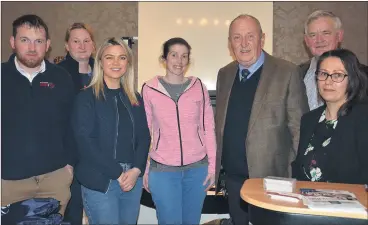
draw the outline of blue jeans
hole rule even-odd
[[[168,172],[150,171],[148,176],[149,182],[149,188],[156,207],[157,218],[160,225],[187,224],[191,225],[200,223],[201,214],[204,200],[206,196],[205,190],[207,186],[204,186],[203,183],[208,173],[208,165],[199,167],[187,169],[187,170],[176,172]]]
[[[109,186],[107,193],[103,193],[89,189],[83,186],[82,187],[82,191],[83,203],[86,214],[88,218],[89,224],[97,225],[98,224],[119,224],[125,225],[136,224],[138,219],[139,212],[140,206],[140,201],[142,193],[143,181],[141,176],[137,180],[136,184],[132,190],[128,192],[124,192],[121,188],[117,180],[112,180]]]

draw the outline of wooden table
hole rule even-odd
[[[310,218],[314,216],[322,219],[327,217],[335,221],[340,219],[340,218],[350,222],[347,224],[352,225],[352,222],[359,222],[356,224],[363,224],[368,225],[368,220],[367,215],[354,213],[326,212],[311,210],[300,201],[297,203],[293,203],[277,200],[271,200],[267,195],[263,187],[263,179],[249,179],[245,181],[240,192],[242,199],[250,204],[250,215],[251,213],[251,207],[258,208],[258,211],[263,209],[269,213],[276,212],[293,215],[308,215]],[[359,201],[367,208],[368,202],[368,196],[363,185],[341,184],[333,183],[311,182],[306,182],[298,181],[296,184],[296,190],[298,193],[300,188],[329,189],[350,191],[355,194]],[[305,223],[310,225],[310,223]]]

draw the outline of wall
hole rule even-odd
[[[1,37],[1,62],[7,61],[12,51],[9,43],[9,39],[12,34],[12,22],[21,15],[28,14],[35,14],[40,16],[48,25],[51,39],[51,50],[49,59],[52,61],[55,56],[60,56],[65,55],[64,46],[64,39],[66,30],[73,22],[82,22],[90,24],[94,31],[97,46],[99,46],[105,38],[109,37],[138,36],[138,2],[1,2]],[[132,46],[135,54],[135,70],[137,75],[138,46],[137,44]]]
[[[298,64],[299,64],[309,59],[308,54],[303,43],[304,23],[309,14],[316,10],[321,9],[331,11],[341,18],[344,30],[345,30],[344,41],[342,47],[352,50],[358,57],[362,63],[368,64],[368,2],[300,2],[292,1],[290,2],[274,2],[273,12],[274,18],[273,22],[274,26],[273,41],[273,55],[280,57]]]
[[[64,40],[66,29],[74,22],[80,21],[90,24],[95,32],[96,44],[100,44],[104,38],[115,36],[119,37],[126,36],[138,36],[138,2],[47,2],[2,2],[2,18],[1,22],[2,36],[2,60],[7,59],[11,53],[11,49],[9,45],[9,38],[12,34],[12,22],[21,15],[32,13],[39,15],[48,25],[50,33],[52,50],[51,54],[52,58],[56,56],[64,54]]]
[[[162,72],[163,68],[159,66],[158,59],[162,42],[169,36],[167,32],[173,29],[176,25],[169,26],[162,32],[153,28],[146,30],[138,26],[138,5],[142,5],[139,16],[144,20],[144,12],[146,8],[149,14],[155,14],[154,10],[150,10],[143,6],[149,4],[153,7],[170,4],[166,2],[56,2],[1,2],[1,30],[2,34],[1,45],[1,61],[6,61],[11,53],[11,49],[9,45],[9,39],[11,35],[11,24],[18,16],[28,13],[34,13],[39,15],[49,24],[52,43],[51,59],[56,56],[65,54],[63,40],[67,27],[76,20],[91,24],[95,31],[97,45],[107,36],[138,36],[138,29],[140,29],[140,39],[155,37],[161,40],[155,45],[140,47],[145,57],[150,57],[146,63],[140,63],[140,84],[149,77]],[[345,31],[345,38],[343,46],[355,52],[363,63],[368,64],[368,2],[346,2],[273,2],[273,8],[265,7],[270,2],[233,2],[229,3],[213,2],[209,3],[193,2],[176,2],[171,4],[184,4],[188,6],[176,11],[165,10],[164,15],[176,16],[180,15],[184,18],[188,16],[184,9],[190,12],[197,12],[195,6],[202,5],[207,6],[206,10],[200,10],[201,14],[197,16],[197,21],[203,16],[216,15],[230,20],[239,13],[249,13],[258,17],[266,15],[271,19],[270,33],[266,35],[266,49],[271,51],[274,55],[288,60],[298,64],[309,59],[303,43],[303,24],[309,13],[319,9],[327,9],[332,11],[342,18]],[[205,39],[199,47],[193,45],[194,60],[193,69],[203,69],[203,64],[206,60],[212,62],[206,73],[217,74],[216,70],[224,65],[226,61],[231,60],[227,50],[226,42],[227,34],[226,28],[222,26],[221,30],[215,30],[211,37]],[[210,59],[204,60],[207,56],[195,52],[202,48],[210,48]],[[261,19],[262,26],[268,26],[269,20]],[[157,17],[151,17],[153,23],[161,18],[159,14]],[[137,44],[133,48],[137,59],[138,52]],[[161,20],[162,25],[170,21]],[[219,42],[211,42],[216,38]],[[145,54],[152,51],[151,56]],[[210,86],[213,87],[213,77]],[[221,55],[218,51],[226,53]],[[198,76],[202,74],[193,73]],[[251,5],[255,6],[253,10]],[[215,9],[216,5],[220,6]]]
[[[244,13],[251,14],[259,19],[266,35],[265,50],[272,54],[272,40],[273,24],[272,22],[273,2],[159,2],[139,2],[139,40],[140,44],[139,53],[140,57],[138,66],[139,70],[139,86],[144,82],[156,75],[164,75],[165,71],[158,61],[160,55],[162,51],[162,44],[167,40],[173,37],[182,37],[188,41],[192,48],[192,56],[193,62],[188,71],[187,75],[199,76],[209,89],[215,89],[218,70],[233,60],[228,49],[228,25],[238,15]]]

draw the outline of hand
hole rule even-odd
[[[146,174],[144,174],[143,179],[143,183],[145,190],[149,193],[150,193],[148,183],[148,173]]]
[[[72,177],[73,175],[73,167],[70,165],[68,163],[65,167],[71,175]]]
[[[203,186],[204,186],[208,185],[206,189],[205,190],[206,192],[214,185],[215,181],[215,174],[208,174],[204,182],[203,181]]]
[[[120,185],[123,191],[127,192],[129,191],[135,186],[137,179],[141,172],[138,168],[133,168],[131,169],[130,169],[123,174],[122,173],[121,180],[119,176],[119,178],[118,180]],[[120,179],[120,182],[119,180]]]

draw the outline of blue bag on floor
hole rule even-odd
[[[59,201],[55,199],[51,198],[33,198],[26,200],[22,201],[11,204],[5,207],[1,207],[1,218],[2,224],[17,225],[58,225],[62,224],[63,219],[62,215],[58,213],[60,205]]]

